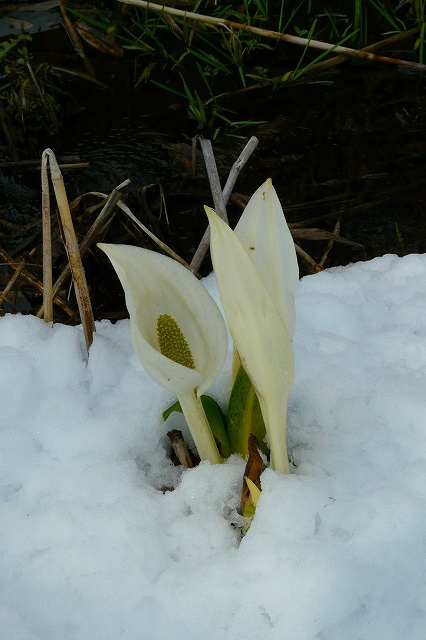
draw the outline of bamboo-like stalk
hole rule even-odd
[[[237,23],[229,20],[181,10],[171,7],[141,0],[118,0],[121,2],[142,7],[160,13],[166,13],[191,20],[200,21],[208,24],[221,25],[236,30],[245,31],[269,38],[288,42],[306,47],[306,46],[326,51],[331,51],[349,57],[354,57],[366,60],[372,62],[379,62],[421,70],[426,70],[426,65],[409,61],[377,55],[365,50],[357,50],[342,46],[302,37],[264,29],[245,24]]]
[[[87,349],[89,349],[93,339],[93,333],[95,329],[93,313],[87,284],[80,253],[77,239],[74,228],[62,174],[57,163],[54,153],[51,149],[46,149],[44,153],[49,156],[49,162],[51,178],[58,206],[61,229],[70,265],[81,320]]]
[[[228,177],[219,202],[219,206],[223,206],[226,217],[226,205],[232,192],[234,186],[240,172],[254,151],[258,143],[258,139],[254,136],[252,136],[233,165]],[[190,269],[192,273],[196,274],[199,269],[210,244],[210,228],[208,226],[192,259],[190,265]],[[206,163],[207,172],[209,172],[209,167],[213,164],[209,155],[211,154],[217,175],[217,170],[210,142],[210,147],[205,145],[203,151]],[[222,218],[227,221],[227,217]],[[213,193],[213,199],[215,198]]]
[[[42,210],[42,236],[43,270],[43,318],[46,323],[53,323],[53,288],[52,265],[51,219],[50,216],[50,195],[47,169],[49,157],[46,152],[43,151],[41,165]]]

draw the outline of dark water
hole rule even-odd
[[[426,252],[426,78],[420,74],[393,67],[345,64],[300,85],[274,90],[251,91],[223,104],[233,110],[233,119],[262,120],[266,123],[221,135],[214,143],[220,174],[223,181],[242,147],[252,134],[259,138],[259,147],[243,172],[234,190],[249,196],[267,177],[272,177],[290,223],[314,219],[306,225],[331,231],[337,218],[341,219],[340,235],[364,245],[360,248],[335,244],[326,265],[343,264],[392,252],[401,253]],[[190,143],[197,130],[196,123],[188,119],[183,105],[175,104],[180,100],[150,85],[133,90],[130,61],[99,59],[104,82],[115,88],[105,91],[81,82],[74,86],[78,104],[84,102],[86,108],[64,118],[62,133],[56,136],[40,135],[34,143],[34,154],[49,145],[58,155],[71,154],[90,164],[87,169],[63,171],[70,200],[87,191],[107,192],[128,177],[135,195],[149,185],[162,183],[166,197],[168,221],[163,217],[159,224],[166,240],[188,260],[205,226],[202,204],[210,202],[208,184],[202,177],[202,162],[197,179],[190,179]],[[14,169],[4,169],[0,177],[0,243],[17,258],[40,237],[40,193],[37,173]],[[301,241],[304,249],[318,261],[327,242]],[[241,209],[230,206],[231,217],[236,220]]]

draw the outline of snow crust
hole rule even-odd
[[[181,427],[189,441],[182,417],[176,414],[163,424],[160,414],[175,398],[152,382],[131,351],[128,321],[99,323],[88,361],[81,328],[56,325],[52,328],[35,317],[9,315],[0,319],[0,638],[6,640],[286,640],[425,640],[426,629],[426,256],[413,255],[402,258],[388,256],[302,278],[298,297],[295,347],[297,374],[289,405],[288,437],[294,469],[286,478],[266,469],[262,477],[262,494],[251,529],[242,540],[234,526],[245,462],[236,455],[223,465],[204,464],[184,472],[169,461],[167,430]],[[230,359],[210,393],[226,406],[230,376]],[[217,300],[214,278],[210,275],[206,285]],[[174,492],[159,492],[161,486],[177,486]]]

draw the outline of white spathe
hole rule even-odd
[[[289,230],[282,207],[270,178],[258,188],[249,201],[234,231],[255,266],[258,273],[272,300],[275,304],[285,323],[290,336],[294,335],[295,321],[295,299],[299,283],[299,269],[293,239]]]
[[[258,397],[265,423],[271,454],[271,467],[281,473],[288,473],[288,463],[286,441],[286,426],[287,400],[294,378],[294,358],[290,335],[284,321],[246,250],[230,227],[217,216],[213,210],[205,207],[209,220],[211,232],[211,253],[220,295],[231,334],[242,364],[250,378]]]
[[[221,462],[219,454],[199,400],[200,395],[208,388],[217,376],[225,361],[228,345],[226,326],[220,311],[213,299],[200,282],[183,266],[171,259],[155,252],[135,246],[106,244],[100,243],[99,247],[107,254],[116,271],[125,292],[127,306],[130,316],[132,342],[135,353],[146,371],[161,385],[177,394],[199,453],[200,457],[215,462]],[[187,342],[195,364],[194,370],[182,365],[161,354],[157,334],[157,319],[164,314],[171,316],[177,323]]]

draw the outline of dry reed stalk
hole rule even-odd
[[[184,266],[189,269],[190,265],[182,258],[169,247],[153,233],[140,221],[136,217],[126,205],[119,201],[117,206],[133,221],[133,223],[137,226],[147,235],[166,253],[171,257]]]
[[[30,285],[36,289],[41,293],[43,292],[43,283],[37,278],[32,274],[23,268],[21,272],[21,277]],[[54,297],[54,303],[59,307],[72,318],[75,315],[74,310],[58,295]],[[5,250],[0,247],[0,258],[14,269],[20,266],[20,263],[15,261]]]
[[[219,202],[219,206],[223,206],[223,210],[225,215],[221,217],[227,221],[226,210],[226,205],[232,192],[234,186],[240,172],[254,151],[258,143],[258,139],[254,136],[252,136],[233,165],[231,169]],[[192,259],[190,266],[191,272],[195,274],[198,272],[202,262],[210,244],[210,228],[208,226]],[[214,166],[215,171],[220,189],[220,183],[212,149],[210,141],[203,141],[210,143],[204,146],[203,152],[205,159],[207,172],[209,172],[209,167]],[[219,187],[215,185],[215,193]],[[215,195],[212,189],[213,199],[215,199]],[[195,157],[194,150],[193,144],[193,157]],[[209,175],[210,186],[212,182]]]
[[[58,219],[67,253],[73,280],[81,320],[87,349],[89,349],[93,339],[93,333],[95,329],[93,313],[85,275],[83,267],[77,239],[74,228],[62,175],[53,152],[51,149],[47,149],[42,153],[48,155],[49,161],[50,173],[53,186],[58,207],[59,214]]]
[[[324,267],[326,261],[335,241],[334,239],[330,239],[325,250],[323,255],[319,263],[320,267]],[[341,223],[340,217],[336,222],[336,223],[333,230],[333,235],[339,236]]]
[[[73,44],[75,52],[79,55],[83,62],[85,66],[88,73],[91,77],[95,77],[95,71],[90,61],[86,55],[79,35],[68,15],[66,9],[66,5],[64,0],[59,0],[59,4],[61,15],[65,29],[67,32]]]
[[[106,202],[101,211],[92,225],[81,242],[79,248],[81,258],[99,234],[105,229],[105,225],[110,222],[108,221],[109,215],[119,200],[122,194],[119,190],[129,184],[130,180],[127,179],[113,190],[109,196],[102,194],[98,194],[107,199]],[[53,286],[53,294],[56,295],[61,289],[71,273],[71,266],[69,262],[64,268]],[[40,311],[36,314],[39,315]]]
[[[359,50],[361,51],[372,51],[394,45],[414,35],[419,32],[419,27],[414,28],[381,41],[379,41]],[[347,56],[339,55],[313,64],[303,72],[303,76],[323,71],[343,63],[347,60]],[[222,95],[222,97],[227,96],[233,96],[270,86],[283,80],[283,74],[260,82]],[[293,71],[288,72],[290,80]]]
[[[43,318],[46,323],[53,323],[53,292],[52,261],[51,221],[50,212],[50,195],[47,169],[48,161],[48,155],[43,152],[41,166],[42,207],[42,231],[43,275]]]
[[[248,25],[234,22],[226,19],[203,15],[174,8],[142,0],[118,0],[121,2],[142,7],[160,13],[165,13],[181,17],[190,20],[200,21],[208,24],[221,25],[236,30],[245,31],[269,38],[288,42],[306,47],[314,48],[326,51],[331,51],[349,57],[353,57],[365,60],[371,62],[379,62],[421,70],[426,70],[426,65],[409,61],[377,55],[365,50],[357,50],[342,46],[311,39],[309,39],[255,27]]]
[[[37,170],[41,170],[41,162],[39,158],[34,160],[27,160],[5,161],[0,162],[0,167],[19,167],[26,168],[24,167],[32,168]],[[60,168],[67,167],[84,167],[90,164],[80,162],[79,156],[71,156],[62,156],[58,163]],[[62,164],[64,163],[70,163],[68,164]],[[1,113],[1,106],[0,111]]]
[[[3,292],[0,292],[0,309],[6,301],[8,295],[11,290],[15,284],[19,277],[26,264],[25,259],[22,259],[18,266],[17,266],[13,275],[4,289]]]
[[[311,240],[315,241],[324,240],[346,244],[358,248],[362,248],[365,246],[361,244],[338,235],[333,232],[329,232],[318,228],[295,228],[291,227],[290,231],[293,238],[299,240]]]
[[[323,269],[319,264],[314,261],[310,255],[306,252],[296,243],[295,244],[295,249],[297,254],[309,267],[313,273],[317,273],[322,271]]]
[[[224,201],[220,180],[214,156],[211,140],[198,137],[204,158],[208,178],[212,195],[215,210],[217,214],[221,218],[226,222],[228,222],[226,210],[226,205]]]
[[[109,224],[108,215],[115,205],[119,208],[147,235],[167,254],[187,268],[189,268],[189,264],[156,236],[141,222],[134,215],[128,207],[119,199],[120,195],[119,189],[127,185],[131,181],[127,180],[116,187],[110,195],[99,192],[89,192],[80,196],[73,201],[72,205],[77,205],[85,195],[93,195],[107,200],[103,208],[95,221],[80,244],[80,254],[83,256],[97,236],[103,232],[106,224]],[[57,279],[53,287],[53,297],[57,296],[71,273],[70,266],[68,263],[65,267]],[[43,312],[43,307],[37,311],[37,317],[41,317]]]

